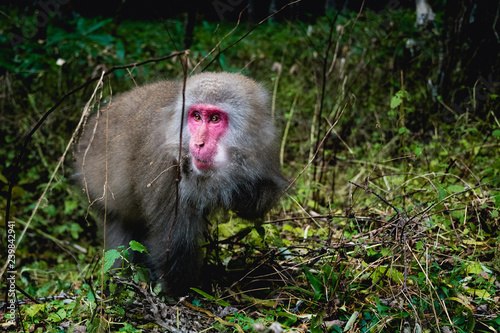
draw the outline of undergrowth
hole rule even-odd
[[[435,80],[440,19],[432,33],[423,35],[413,27],[414,13],[402,10],[381,14],[368,11],[319,19],[314,25],[298,22],[261,24],[250,35],[221,54],[217,52],[235,42],[247,31],[246,25],[235,26],[228,23],[201,23],[195,30],[195,42],[189,54],[190,70],[200,70],[217,55],[216,61],[208,70],[240,71],[262,81],[274,95],[276,119],[283,129],[282,158],[284,173],[294,184],[265,222],[257,227],[229,215],[214,221],[206,248],[206,283],[183,302],[170,299],[157,300],[155,286],[148,286],[146,273],[139,267],[125,265],[125,276],[101,266],[102,250],[93,218],[79,200],[78,190],[71,186],[71,170],[67,167],[57,173],[55,180],[31,221],[31,213],[68,141],[90,91],[73,95],[49,117],[35,134],[20,170],[12,168],[17,151],[13,148],[51,106],[66,92],[111,67],[169,54],[182,44],[183,26],[179,21],[165,22],[171,37],[152,22],[123,22],[115,28],[111,20],[76,17],[65,27],[49,26],[43,46],[33,41],[24,42],[17,51],[2,47],[2,66],[6,69],[1,78],[2,96],[0,167],[2,225],[5,221],[7,181],[14,179],[10,217],[15,221],[17,236],[27,224],[28,229],[16,253],[15,281],[20,291],[19,323],[25,331],[100,330],[136,332],[157,330],[158,326],[173,327],[184,319],[178,312],[199,312],[200,330],[210,328],[220,331],[249,331],[279,323],[285,331],[343,332],[494,332],[500,328],[499,235],[500,183],[500,124],[496,91],[483,89],[492,106],[485,118],[477,119],[472,111],[450,116],[449,107],[428,89],[428,80]],[[178,58],[116,72],[105,80],[104,97],[144,82],[183,76]],[[410,38],[424,44],[413,56],[405,46]],[[1,29],[19,24],[17,13],[11,13]],[[127,249],[107,255],[109,260],[126,255]]]

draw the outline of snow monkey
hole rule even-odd
[[[172,294],[181,294],[197,283],[202,265],[201,245],[209,216],[214,213],[231,210],[244,219],[257,220],[263,217],[277,201],[287,184],[280,168],[277,145],[277,133],[271,113],[268,95],[261,85],[243,75],[227,73],[203,73],[189,77],[186,82],[185,97],[183,102],[183,81],[162,81],[136,88],[114,99],[102,110],[99,118],[93,116],[89,121],[79,143],[76,154],[76,176],[90,202],[94,202],[102,216],[106,211],[106,248],[128,247],[129,241],[136,240],[146,247],[149,254],[131,254],[132,261],[145,263],[152,281],[161,283],[165,292]],[[103,191],[107,191],[106,210],[103,198]]]

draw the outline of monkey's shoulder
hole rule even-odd
[[[166,80],[151,83],[136,87],[133,89],[119,96],[120,100],[124,100],[127,102],[133,101],[140,104],[151,105],[157,104],[160,105],[165,105],[174,102],[178,98],[181,87],[180,82]]]

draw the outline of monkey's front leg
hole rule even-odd
[[[176,221],[173,216],[167,221],[159,224],[164,227],[158,228],[153,228],[147,237],[145,245],[149,253],[145,261],[150,271],[150,277],[153,282],[160,282],[164,292],[174,295],[180,295],[188,291],[190,286],[196,286],[199,279],[202,263],[202,253],[200,243],[203,236],[203,231],[205,227],[203,217],[199,214],[190,214],[186,211],[182,212],[180,208]]]

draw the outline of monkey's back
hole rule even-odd
[[[165,144],[167,135],[175,125],[176,110],[165,108],[165,105],[174,105],[181,85],[173,81],[162,81],[137,88],[113,98],[102,110],[99,115],[95,114],[90,117],[79,141],[76,153],[75,169],[81,185],[87,193],[90,202],[96,201],[97,206],[103,206],[104,184],[108,184],[109,194],[106,207],[108,211],[116,211],[132,220],[139,215],[144,208],[141,205],[141,193],[155,179],[151,178],[158,169],[160,158],[172,162],[173,156],[160,156],[162,152],[166,154],[170,149],[161,149],[160,145]],[[166,126],[157,126],[162,123]]]

